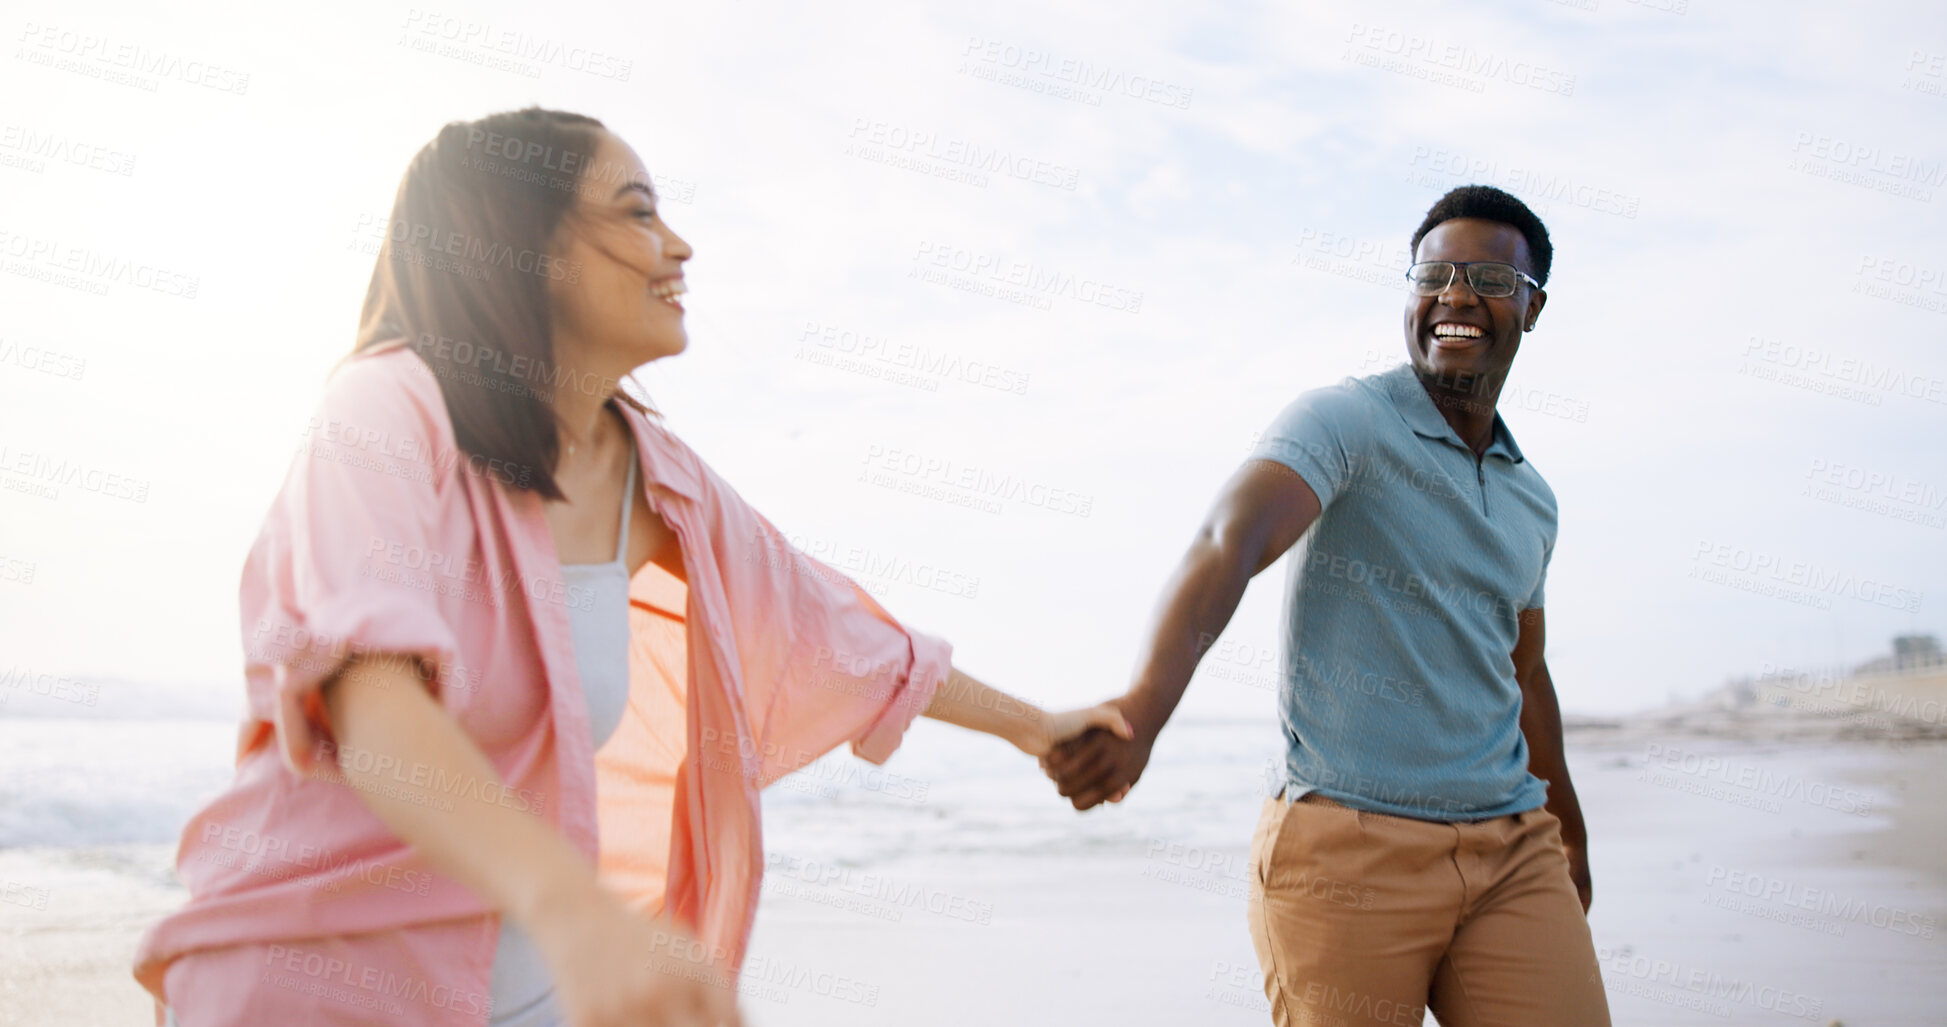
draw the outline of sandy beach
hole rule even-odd
[[[1774,745],[1632,725],[1578,739],[1572,767],[1591,824],[1596,895],[1592,923],[1617,1027],[1702,1024],[1937,1025],[1947,1021],[1947,824],[1947,743],[1855,741]],[[1270,1021],[1244,919],[1244,871],[1250,821],[1237,820],[1229,847],[1159,844],[1149,858],[1055,853],[1011,860],[935,859],[924,865],[925,878],[945,890],[996,897],[996,916],[989,927],[937,922],[878,923],[811,900],[831,893],[767,894],[752,956],[858,977],[876,986],[870,1007],[795,992],[750,995],[747,1005],[758,1023],[972,1025],[998,1023],[1262,1024]],[[1732,765],[1729,779],[1790,778],[1771,795],[1706,795],[1681,768],[1691,755]],[[1864,814],[1837,809],[1857,797]]]
[[[1262,1024],[1269,1020],[1244,919],[1248,844],[1276,734],[1267,721],[1174,724],[1137,792],[1124,806],[1078,816],[1048,800],[1038,773],[953,730],[922,724],[887,769],[926,784],[892,790],[841,774],[784,783],[766,794],[768,875],[742,991],[751,1024]],[[1932,1027],[1947,1018],[1947,745],[1930,724],[1860,737],[1840,719],[1692,711],[1578,725],[1571,731],[1571,763],[1591,827],[1596,899],[1591,921],[1618,1026],[1795,1023]],[[0,1025],[147,1024],[148,1001],[129,975],[130,953],[143,926],[184,899],[169,870],[173,844],[147,843],[0,850]],[[7,732],[32,731],[34,721],[0,721]]]

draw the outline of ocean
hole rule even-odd
[[[1283,760],[1276,718],[1181,718],[1166,729],[1143,779],[1125,803],[1076,814],[1029,759],[999,740],[922,719],[883,768],[839,750],[764,793],[767,870],[744,999],[756,1024],[1078,1022],[1261,1024],[1267,1019],[1244,919],[1250,835]],[[1902,807],[1938,796],[1943,747],[1772,743],[1672,736],[1642,726],[1570,735],[1570,764],[1590,826],[1597,899],[1590,922],[1618,1024],[1845,1023],[1947,1024],[1947,901],[1938,834],[1903,826]],[[78,930],[112,928],[126,938],[181,897],[170,868],[180,825],[228,780],[236,723],[223,715],[163,717],[183,704],[158,702],[138,716],[14,702],[0,713],[0,875],[40,907],[0,912],[18,925],[10,955],[31,955]],[[125,953],[76,936],[71,943],[101,961],[106,979],[117,980]],[[981,987],[959,984],[977,966]]]

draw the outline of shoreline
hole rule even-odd
[[[943,787],[924,809],[878,796],[767,794],[766,849],[780,855],[766,877],[743,990],[751,1024],[977,1024],[1000,1020],[1120,1017],[1127,1024],[1262,1024],[1269,1019],[1243,914],[1257,765],[1232,753],[1228,763],[1172,763],[1162,751],[1130,808],[1087,814],[1042,808],[1003,782],[960,794]],[[1569,756],[1591,829],[1597,899],[1590,918],[1618,1027],[1767,1021],[1932,1025],[1938,1011],[1919,1008],[1947,990],[1947,738],[1905,728],[1865,738],[1846,720],[1683,710],[1568,729]],[[174,842],[0,849],[0,1026],[150,1022],[150,1000],[129,972],[140,931],[188,897],[172,879]],[[1258,724],[1219,728],[1207,741],[1252,734]],[[872,857],[859,843],[868,836],[895,839]],[[975,966],[984,986],[959,988]],[[1800,1015],[1778,1004],[1793,995]]]

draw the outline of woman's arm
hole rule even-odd
[[[490,761],[424,686],[410,658],[357,658],[322,687],[343,777],[382,822],[441,872],[476,892],[528,930],[552,966],[563,1009],[575,1027],[600,1027],[647,1022],[705,1026],[737,1022],[734,993],[699,980],[708,968],[675,966],[687,948],[681,930],[668,923],[653,924],[631,912],[597,884],[593,868],[554,827],[536,815],[492,802],[450,797],[499,793],[499,777]],[[342,759],[348,753],[371,753],[372,759]],[[414,786],[419,781],[439,782],[439,790]]]
[[[1106,704],[1078,710],[1051,713],[988,686],[954,666],[923,712],[924,716],[1002,738],[1029,755],[1040,758],[1056,744],[1094,727],[1103,727],[1123,739],[1132,738],[1133,730],[1119,711]]]

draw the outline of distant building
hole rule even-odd
[[[1937,636],[1928,632],[1894,636],[1891,653],[1854,665],[1835,664],[1822,666],[1767,666],[1763,672],[1727,679],[1726,684],[1705,698],[1704,704],[1722,709],[1745,709],[1758,705],[1803,707],[1821,697],[1835,697],[1843,692],[1854,678],[1892,675],[1934,677],[1933,669],[1947,675],[1947,654]]]
[[[1899,669],[1940,664],[1947,661],[1947,654],[1943,654],[1938,638],[1931,634],[1897,635],[1893,640],[1895,668]]]
[[[1930,633],[1901,635],[1893,637],[1893,650],[1890,655],[1878,657],[1852,668],[1855,674],[1882,674],[1947,664],[1947,659],[1936,636]]]

